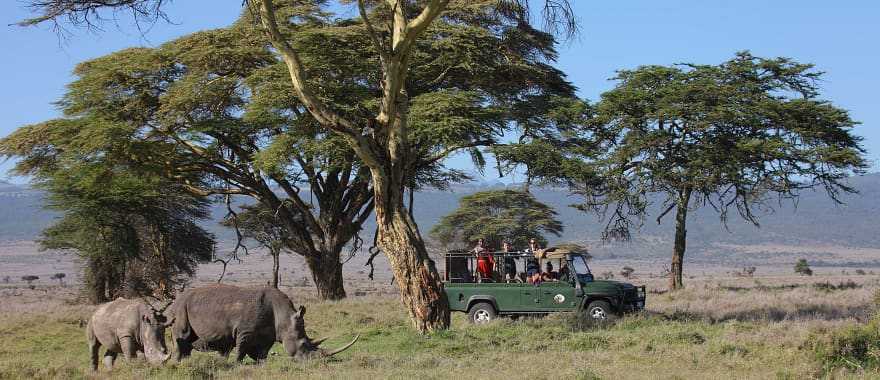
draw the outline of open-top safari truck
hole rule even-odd
[[[595,280],[589,268],[585,255],[580,252],[552,247],[534,252],[496,252],[492,254],[495,263],[492,275],[483,277],[477,269],[478,257],[471,251],[450,251],[445,254],[445,289],[449,302],[450,310],[468,313],[469,322],[485,323],[501,315],[545,314],[556,312],[579,312],[598,320],[612,319],[625,313],[643,310],[645,303],[645,287],[615,281]],[[527,268],[545,268],[548,261],[558,270],[547,274],[547,280],[530,284],[526,277]]]

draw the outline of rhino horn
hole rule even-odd
[[[320,351],[321,355],[325,357],[329,357],[344,351],[351,347],[359,338],[359,334],[355,336],[355,337],[351,342],[342,347],[332,351],[328,351],[321,349]]]
[[[313,340],[312,343],[315,347],[319,346],[330,337],[325,337],[315,340]]]

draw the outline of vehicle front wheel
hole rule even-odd
[[[482,302],[473,305],[468,313],[470,323],[481,324],[487,323],[495,319],[496,313],[494,307],[488,303]]]
[[[611,321],[616,319],[617,315],[612,311],[610,304],[606,301],[598,300],[590,303],[586,309],[586,313],[587,317],[597,321]]]

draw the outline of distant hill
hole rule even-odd
[[[830,246],[860,248],[880,248],[880,173],[851,178],[851,183],[861,194],[843,196],[844,205],[836,205],[822,191],[808,192],[802,196],[796,206],[790,203],[776,205],[761,216],[761,228],[756,227],[741,220],[738,215],[731,215],[726,229],[711,208],[704,208],[690,215],[688,232],[689,256],[694,259],[716,260],[734,251],[730,246],[786,245],[791,246]],[[540,200],[555,207],[566,228],[561,238],[549,237],[553,241],[580,241],[595,247],[600,254],[623,257],[634,255],[645,257],[667,257],[671,246],[672,236],[672,215],[667,216],[659,226],[651,216],[640,231],[635,233],[633,243],[604,246],[597,241],[602,227],[595,216],[580,212],[568,206],[578,201],[563,190],[543,188],[533,191]],[[43,208],[43,193],[27,187],[0,181],[0,241],[38,239],[41,230],[50,224],[57,215]],[[425,235],[441,217],[454,209],[462,196],[478,191],[505,186],[501,184],[478,183],[454,187],[452,191],[425,191],[416,194],[415,217]],[[234,234],[215,223],[226,214],[224,205],[216,205],[213,210],[214,221],[205,222],[205,226],[223,241],[231,242]],[[373,222],[365,226],[364,237],[372,237]]]

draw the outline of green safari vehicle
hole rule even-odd
[[[598,320],[614,319],[625,313],[636,312],[644,309],[646,296],[645,287],[617,281],[596,280],[590,270],[584,254],[564,249],[550,248],[536,252],[497,252],[492,254],[493,268],[492,275],[481,279],[481,272],[477,269],[479,258],[471,251],[449,251],[445,256],[444,286],[451,311],[466,312],[471,323],[486,323],[500,316],[513,316],[562,312],[584,313],[591,318]],[[548,272],[545,282],[533,283],[526,278],[526,270],[534,272],[534,268],[544,268],[548,260],[558,271]]]

